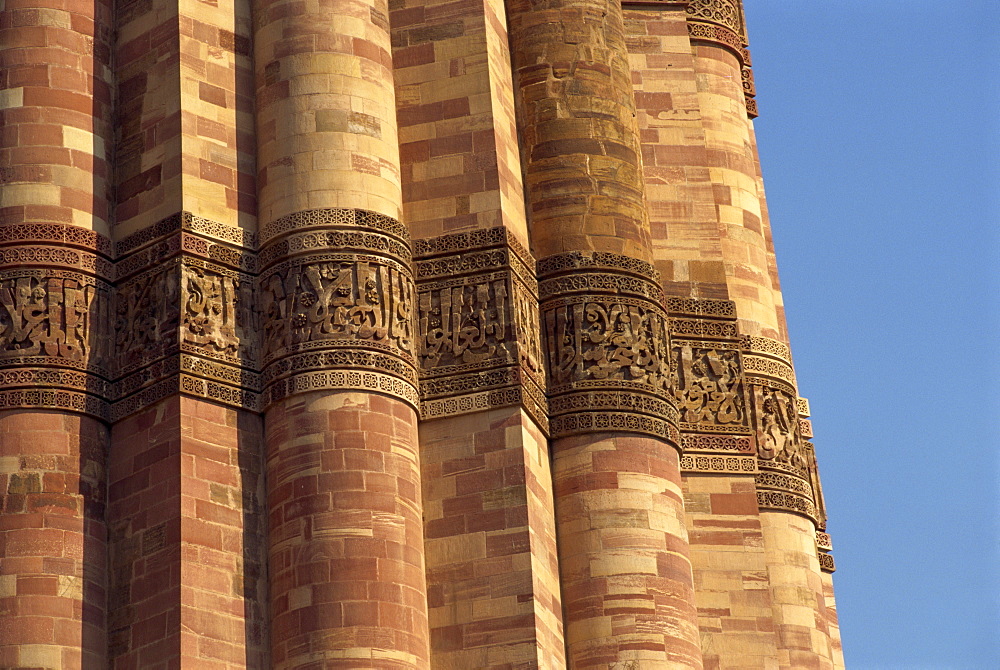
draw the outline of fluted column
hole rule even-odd
[[[825,522],[809,425],[798,390],[789,347],[770,225],[765,204],[752,120],[757,114],[756,104],[749,96],[754,94],[742,7],[738,0],[698,0],[687,7],[688,24],[709,175],[715,196],[720,252],[729,297],[734,303],[741,340],[740,362],[747,395],[750,422],[757,453],[756,491],[780,668],[832,668],[834,655],[830,636],[824,585],[817,552],[816,532]]]
[[[662,293],[653,267],[621,10],[618,1],[511,2],[508,8],[533,250],[538,257],[543,334],[546,338],[556,512],[569,667],[604,667],[630,661],[701,667],[680,481],[676,412],[669,395],[668,343]]]
[[[110,246],[108,238],[108,157],[111,129],[110,48],[110,2],[97,1],[87,3],[9,2],[0,7],[0,622],[0,666],[50,668],[100,667],[106,662],[106,577],[105,472],[108,444],[107,332],[110,321]]]
[[[413,330],[414,287],[408,234],[402,223],[398,148],[386,2],[342,0],[328,4],[261,0],[255,4],[255,59],[261,264],[260,293],[264,333],[263,364],[268,487],[273,668],[294,668],[349,661],[377,667],[427,667],[428,643],[416,409],[417,401]]]

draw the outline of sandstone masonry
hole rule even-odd
[[[831,577],[834,567],[806,400],[798,395],[753,129],[757,106],[741,0],[2,0],[0,4],[0,667],[61,669],[276,668],[842,668],[843,662]]]

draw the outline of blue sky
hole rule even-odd
[[[837,0],[745,0],[760,113],[756,126],[800,392],[811,400],[814,430],[838,567],[835,583],[848,668],[1000,668],[1000,439],[1000,346],[998,309],[1000,290],[1000,3],[995,0]]]

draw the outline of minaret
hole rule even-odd
[[[621,6],[616,0],[555,0],[547,2],[510,2],[508,10],[532,244],[538,263],[543,334],[547,351],[553,480],[568,667],[612,666],[638,660],[677,667],[702,668],[695,615],[691,570],[680,480],[677,414],[670,392],[669,344],[663,298],[653,260]]]
[[[429,642],[417,423],[418,403],[414,327],[415,294],[409,233],[401,221],[402,201],[387,5],[381,0],[324,4],[263,0],[254,4],[258,196],[261,252],[259,294],[262,323],[263,401],[267,468],[272,667],[294,668],[350,662],[395,667],[427,668]]]
[[[842,666],[839,644],[829,633],[835,621],[827,604],[826,546],[817,532],[825,523],[808,419],[808,403],[798,397],[753,131],[757,107],[742,7],[737,0],[700,1],[651,5],[626,2],[629,38],[655,256],[672,313],[675,383],[685,455],[685,491],[702,643],[707,664],[778,663],[782,668]]]

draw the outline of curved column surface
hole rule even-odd
[[[704,132],[709,179],[718,191],[716,209],[718,215],[720,240],[729,298],[736,302],[740,331],[744,334],[778,339],[785,330],[776,309],[780,302],[780,292],[771,246],[770,232],[763,207],[763,196],[757,170],[756,149],[747,112],[741,73],[743,69],[740,61],[732,50],[710,43],[696,42],[693,46],[695,75],[699,80],[698,98]]]
[[[701,668],[692,573],[680,480],[678,416],[669,392],[671,385],[667,323],[662,294],[650,265],[614,254],[552,256],[539,263],[543,327],[547,343],[555,505],[568,660],[571,667],[602,667],[630,662]]]
[[[51,668],[99,667],[106,663],[106,532],[104,508],[107,439],[107,361],[99,331],[110,325],[108,270],[108,150],[111,134],[110,44],[111,2],[67,3],[40,0],[0,5],[0,621],[0,666]]]
[[[507,6],[524,163],[533,251],[538,259],[557,253],[585,250],[612,252],[646,260],[650,259],[650,239],[644,202],[635,112],[620,3],[603,0],[516,0]]]
[[[258,200],[262,242],[268,237],[267,222],[299,211],[333,207],[365,209],[399,219],[401,212],[399,154],[387,8],[386,0],[337,0],[327,3],[286,0],[258,0],[254,5],[255,74],[257,85]]]
[[[382,2],[259,2],[255,3],[260,261],[260,295],[264,324],[263,370],[270,532],[272,659],[275,668],[313,667],[316,663],[358,662],[370,667],[426,667],[429,655],[416,411],[417,398],[413,332],[414,288],[408,232],[400,223],[399,163],[386,3]]]

